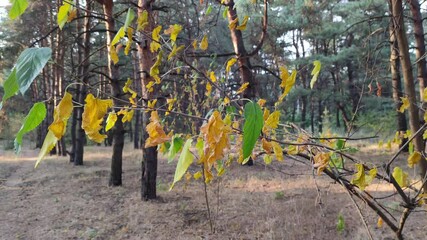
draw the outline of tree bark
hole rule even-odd
[[[427,69],[425,57],[423,57],[426,51],[425,42],[424,32],[423,27],[423,18],[421,14],[420,8],[420,4],[418,0],[408,0],[412,16],[414,26],[415,48],[415,53],[417,61],[417,79],[419,83],[421,100],[423,96],[423,91],[426,86],[427,82]]]
[[[103,6],[104,13],[106,20],[105,24],[106,26],[107,34],[108,60],[108,71],[110,79],[111,90],[114,97],[113,101],[115,106],[118,107],[122,106],[124,104],[120,100],[123,96],[122,88],[121,88],[119,80],[120,74],[118,65],[115,65],[111,58],[111,53],[110,55],[111,48],[109,47],[114,37],[115,27],[115,21],[113,13],[113,8],[114,4],[113,0],[98,0]],[[113,129],[113,151],[111,163],[111,169],[109,182],[109,186],[118,186],[122,185],[122,156],[124,144],[124,130],[122,120],[123,115],[119,115],[117,120]]]
[[[86,16],[84,20],[83,31],[84,31],[83,38],[83,46],[79,47],[79,65],[81,66],[79,70],[79,74],[82,80],[80,85],[78,85],[77,95],[77,99],[80,104],[84,106],[84,101],[87,91],[86,86],[89,82],[89,75],[90,61],[89,59],[91,48],[90,40],[91,36],[90,25],[90,18]],[[76,138],[74,154],[74,165],[83,165],[84,147],[86,144],[86,135],[82,127],[82,121],[83,109],[84,108],[80,107],[75,108],[76,114],[76,124],[75,129],[76,133]],[[90,12],[92,8],[89,1],[86,1],[86,10]],[[77,23],[80,25],[80,22]]]
[[[405,113],[401,113],[399,110],[402,104],[401,101],[401,97],[403,97],[402,91],[400,71],[400,65],[398,44],[394,32],[394,21],[392,20],[389,27],[390,41],[390,63],[392,86],[392,94],[395,105],[396,115],[397,131],[401,134],[405,133],[407,129],[407,124],[406,120]],[[403,139],[400,145],[401,146],[407,142],[407,138]],[[408,147],[404,150],[408,152]]]
[[[250,58],[247,53],[244,43],[241,30],[234,29],[230,29],[231,38],[234,49],[235,55],[236,55],[239,68],[239,72],[242,86],[245,83],[249,83],[248,88],[243,92],[243,97],[254,100],[254,98],[258,95],[257,90],[257,83],[253,75],[252,71],[252,67],[250,62]],[[233,0],[229,0],[227,4],[228,9],[228,13],[227,15],[229,23],[233,21],[238,18],[237,11],[234,5],[235,5]],[[237,21],[237,25],[239,24]]]
[[[420,126],[419,115],[416,98],[415,86],[413,77],[412,66],[410,60],[407,38],[406,33],[404,28],[403,13],[402,0],[392,0],[390,1],[392,8],[392,14],[395,28],[394,29],[394,33],[396,37],[398,44],[400,54],[399,55],[401,61],[403,77],[404,81],[405,93],[408,98],[410,104],[409,109],[409,124],[411,131],[413,134],[419,130]],[[424,147],[422,137],[421,135],[417,135],[413,140],[415,150],[424,153]],[[419,161],[419,172],[422,180],[425,177],[427,168],[427,161]],[[427,185],[425,182],[423,188],[424,192],[427,192]]]
[[[155,26],[153,10],[152,8],[155,0],[139,0],[138,3],[139,6],[138,11],[138,15],[142,14],[144,10],[148,12],[148,24],[142,32],[140,42],[138,46],[139,62],[141,74],[141,85],[143,98],[148,99],[153,98],[153,94],[149,92],[146,87],[150,81],[154,81],[151,75],[149,75],[150,69],[153,65],[154,54],[150,51],[151,33]],[[149,113],[144,111],[142,115],[142,124],[143,132],[142,137],[143,159],[142,163],[141,190],[141,197],[143,200],[154,199],[157,197],[156,192],[157,162],[157,147],[152,147],[146,148],[144,147],[146,139],[148,138],[148,134],[145,130],[149,119]]]

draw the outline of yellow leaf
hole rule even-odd
[[[409,175],[400,168],[401,167],[395,167],[393,171],[392,176],[393,176],[400,187],[403,188],[407,187],[409,183],[408,176]]]
[[[181,46],[177,48],[176,45],[174,45],[172,50],[168,56],[168,61],[174,57],[177,53],[183,49],[184,49],[184,45],[181,45]]]
[[[310,88],[313,89],[314,85],[317,80],[318,77],[320,73],[321,67],[321,62],[317,60],[313,62],[314,67],[311,73],[312,77],[311,81],[310,82]]]
[[[185,175],[186,181],[190,181],[192,177],[192,174],[191,173],[187,171]]]
[[[375,177],[377,173],[377,169],[375,168],[371,169],[368,174],[367,176],[365,173],[365,172],[363,164],[355,164],[356,166],[357,171],[356,173],[351,181],[351,183],[357,186],[363,191],[365,188],[367,186],[372,182]]]
[[[73,111],[72,96],[69,92],[65,92],[64,96],[62,99],[55,108],[54,111],[54,119],[53,121],[50,125],[48,129],[53,133],[58,140],[62,138],[65,133],[68,120],[70,117]]]
[[[299,152],[298,146],[292,145],[291,144],[288,148],[287,153],[290,155],[297,155]]]
[[[409,109],[410,104],[409,99],[406,97],[401,97],[402,103],[401,108],[400,106],[399,112],[403,113],[408,107]]]
[[[74,8],[73,9],[69,11],[69,14],[67,20],[68,23],[75,19],[77,16],[77,10],[78,9]]]
[[[236,58],[232,58],[228,60],[226,66],[226,74],[228,74],[230,72],[231,68],[237,61],[237,60]]]
[[[95,98],[92,94],[88,94],[85,100],[86,103],[84,107],[84,111],[82,117],[82,127],[85,131],[89,138],[90,139],[96,142],[101,143],[107,136],[99,133],[102,127],[101,125],[104,116],[109,108],[113,106],[113,101],[110,99],[104,100]]]
[[[284,92],[282,96],[281,95],[282,100],[286,95],[288,95],[288,94],[294,85],[295,84],[297,71],[295,70],[293,70],[291,76],[286,80]],[[283,95],[283,98],[282,97]]]
[[[383,144],[384,144],[382,140],[381,139],[378,143],[378,146],[380,149],[383,148]]]
[[[168,111],[171,111],[173,108],[174,103],[178,100],[175,98],[171,99],[167,99],[168,109]]]
[[[230,22],[228,26],[230,30],[234,30],[236,27],[238,22],[238,18],[236,18]]]
[[[122,120],[123,123],[127,122],[131,122],[132,119],[134,114],[134,110],[133,109],[131,110],[124,109],[120,110],[117,114],[118,115],[123,115]]]
[[[202,177],[202,173],[203,172],[200,171],[196,172],[193,176],[194,179],[197,180]]]
[[[131,47],[133,40],[132,41],[133,33],[133,29],[129,27],[127,30],[127,35],[128,39],[124,52],[126,56],[128,55],[131,48]]]
[[[153,30],[152,35],[152,40],[150,44],[150,48],[151,52],[156,52],[161,48],[160,39],[160,32],[162,28],[162,26],[160,25]]]
[[[198,50],[197,49],[198,44],[197,39],[194,39],[192,43],[192,45],[194,49],[194,50]]]
[[[149,109],[155,109],[155,106],[157,102],[157,99],[155,99],[151,101],[148,101],[148,105],[147,103]]]
[[[268,141],[264,138],[262,138],[262,147],[267,154],[269,154],[273,151],[273,147],[271,143],[271,142]]]
[[[321,172],[328,166],[330,157],[329,153],[321,152],[319,153],[318,153],[313,157],[314,161],[314,163],[313,167],[316,168],[317,168],[317,173],[319,176]]]
[[[247,23],[249,18],[248,16],[245,16],[243,21],[241,25],[237,27],[236,26],[236,30],[238,30],[242,31],[246,30]]]
[[[215,72],[211,71],[209,74],[210,81],[211,80],[214,84],[217,80],[217,79],[215,75]]]
[[[265,154],[263,158],[265,163],[267,165],[271,164],[272,160],[271,156],[266,154],[266,156]]]
[[[224,152],[230,147],[229,140],[229,134],[231,131],[231,127],[224,122],[221,118],[221,114],[217,111],[214,111],[208,121],[208,122],[203,125],[200,130],[203,136],[204,140],[204,153],[200,160],[204,165],[205,175],[206,182],[208,182],[212,179],[212,175],[210,171],[212,166],[219,160],[224,157]]]
[[[206,50],[208,47],[208,40],[207,35],[204,35],[201,42],[200,43],[200,49],[202,50]]]
[[[245,91],[249,84],[249,82],[244,83],[241,87],[240,87],[236,93],[236,94],[240,94]]]
[[[380,217],[379,216],[377,223],[377,228],[382,228],[383,224],[383,219]]]
[[[166,135],[160,123],[160,120],[157,111],[153,111],[151,112],[150,123],[147,125],[146,130],[149,136],[145,144],[145,148],[156,146],[162,143],[170,140],[170,137]]]
[[[147,84],[146,88],[148,89],[148,92],[153,92],[154,88],[152,87],[157,83],[155,81],[151,81]]]
[[[228,97],[224,97],[224,102],[223,100],[224,105],[229,105],[230,103],[230,99]]]
[[[280,87],[284,89],[286,86],[286,82],[289,77],[289,74],[287,68],[285,66],[281,66],[280,69],[280,77],[282,81],[281,82]]]
[[[56,144],[58,140],[55,136],[55,134],[50,130],[49,130],[45,138],[41,149],[38,156],[37,160],[35,164],[35,168],[37,168],[37,167],[41,161],[46,155],[46,154],[50,152]]]
[[[181,31],[182,30],[182,26],[178,24],[173,24],[175,25],[170,25],[170,27],[164,31],[165,34],[170,35],[170,38],[172,42],[175,42],[178,35]]]
[[[157,56],[156,61],[150,69],[150,73],[149,73],[151,77],[152,77],[156,80],[156,84],[158,81],[158,76],[160,73],[159,67],[160,67],[161,62],[163,54],[163,53],[161,50]],[[157,76],[157,79],[156,77]]]
[[[423,101],[426,102],[427,102],[427,86],[425,89],[424,87],[423,94]]]
[[[273,150],[277,160],[279,161],[283,161],[284,159],[283,155],[283,151],[279,143],[272,141],[271,140],[271,144],[273,148]]]
[[[139,14],[137,21],[137,31],[140,31],[145,29],[145,28],[148,24],[148,13],[145,9],[141,14]]]
[[[415,151],[408,157],[407,162],[408,160],[408,166],[411,168],[415,167],[413,166],[419,163],[418,162],[421,160],[422,156],[420,152],[416,151]]]
[[[124,93],[130,92],[128,91],[131,90],[130,86],[132,85],[133,81],[129,78],[128,78],[126,83],[125,84],[125,85],[122,89]]]
[[[114,45],[113,46],[119,42],[121,38],[123,38],[125,35],[125,31],[124,27],[121,27],[111,42],[110,45]]]
[[[105,130],[106,132],[110,130],[115,124],[117,120],[117,118],[118,118],[116,113],[114,112],[110,112],[106,121],[106,125]]]
[[[272,129],[276,129],[278,126],[280,118],[280,113],[279,111],[275,111],[269,115],[267,121],[266,119],[264,127],[265,126]]]
[[[259,107],[263,107],[265,105],[266,101],[265,99],[259,99],[257,103],[261,106]]]
[[[206,87],[206,91],[205,95],[209,97],[211,95],[212,87],[210,83],[208,82],[207,81]]]
[[[111,60],[111,62],[112,60],[114,64],[117,64],[119,60],[118,53],[117,55],[116,49],[113,44],[112,46],[111,44],[109,52]]]

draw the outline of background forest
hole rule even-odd
[[[7,180],[17,168],[13,163],[0,170],[0,187],[21,186],[25,178],[36,177],[40,167],[42,176],[53,170],[68,172],[77,180],[61,186],[78,185],[89,176],[106,181],[93,180],[87,186],[106,185],[121,186],[128,172],[139,186],[124,183],[123,190],[103,190],[99,201],[115,199],[111,206],[125,205],[143,209],[162,208],[153,201],[144,206],[138,200],[159,199],[158,192],[165,202],[177,200],[181,205],[164,207],[176,218],[184,219],[182,230],[195,229],[190,235],[179,235],[183,238],[205,235],[196,231],[206,231],[208,237],[290,239],[309,238],[375,238],[392,233],[398,239],[404,239],[403,229],[408,220],[410,229],[405,237],[419,237],[426,227],[415,224],[425,221],[426,175],[427,163],[424,150],[427,71],[424,32],[424,21],[427,5],[417,0],[387,2],[378,0],[342,1],[213,0],[139,1],[89,0],[61,1],[41,0],[16,0],[0,8],[0,91],[2,98],[0,116],[0,138],[3,148],[0,163],[14,157],[8,154],[13,151],[40,162],[47,154],[52,156],[18,183]],[[283,184],[291,182],[301,189],[307,184],[314,188],[300,194],[312,198],[311,206],[319,222],[325,217],[330,224],[311,233],[309,228],[297,233],[283,232],[271,226],[288,226],[277,215],[268,230],[259,229],[244,221],[228,230],[221,223],[221,216],[231,222],[223,212],[233,213],[240,205],[233,203],[233,188],[243,188],[235,181],[272,189],[273,195],[270,205],[279,210],[288,197]],[[122,225],[86,227],[88,222],[64,235],[62,225],[57,232],[27,234],[24,230],[23,237],[79,236],[86,239],[114,236],[118,239],[167,238],[169,233],[162,235],[151,229],[141,233],[131,228],[148,222],[132,222],[119,218]],[[323,199],[340,199],[330,204],[340,206],[329,211],[322,204],[321,191],[327,192]],[[184,204],[186,195],[198,195],[195,210]],[[332,182],[343,187],[332,187],[341,197],[328,196]],[[185,190],[174,199],[169,191],[174,187]],[[251,201],[262,203],[266,194],[252,197]],[[131,196],[126,204],[118,200],[123,195]],[[85,192],[93,197],[96,193],[88,188]],[[62,165],[51,159],[66,159]],[[36,159],[32,150],[41,148]],[[43,189],[45,183],[36,181],[38,187]],[[102,157],[94,161],[94,155],[103,153]],[[136,187],[140,192],[138,197],[133,196]],[[11,238],[21,236],[14,230]],[[173,215],[176,209],[184,215]],[[383,222],[390,230],[382,230]],[[301,225],[310,221],[301,218]],[[304,214],[295,210],[292,215]],[[245,214],[242,219],[254,218]],[[222,205],[219,196],[225,197]],[[82,164],[82,169],[72,168]]]

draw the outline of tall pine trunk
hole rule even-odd
[[[153,10],[153,6],[154,0],[139,0],[138,4],[139,6],[138,11],[138,15],[142,15],[143,11],[147,11],[148,15],[148,24],[142,32],[140,42],[138,46],[139,62],[140,66],[142,95],[144,99],[151,99],[153,96],[146,87],[150,82],[155,80],[149,75],[150,69],[153,65],[154,54],[150,51],[151,33],[155,26]],[[149,119],[149,113],[143,111],[142,116],[142,124],[143,132],[142,137],[143,159],[141,165],[142,169],[141,184],[141,197],[143,200],[154,199],[157,197],[156,192],[157,164],[158,161],[157,156],[157,147],[152,147],[146,148],[144,147],[146,139],[148,139],[148,132],[145,130]]]
[[[414,80],[413,76],[412,67],[410,60],[409,51],[406,33],[404,28],[402,0],[391,0],[392,12],[393,20],[395,24],[394,33],[396,37],[398,44],[404,82],[405,92],[410,104],[409,109],[409,124],[411,131],[413,134],[418,131],[420,127],[419,114],[417,104]],[[413,140],[415,150],[424,153],[424,147],[422,137],[421,135],[417,135]],[[427,167],[427,161],[419,161],[419,168],[421,179],[425,178]],[[424,183],[423,188],[424,192],[427,192],[427,184]]]
[[[86,86],[89,82],[89,72],[90,62],[89,58],[91,49],[90,44],[91,33],[90,28],[90,18],[86,16],[84,20],[83,31],[83,45],[79,47],[79,57],[78,55],[80,65],[79,70],[79,74],[81,78],[81,84],[78,85],[77,95],[77,99],[80,104],[83,105],[86,94],[87,93]],[[75,109],[76,113],[76,124],[75,129],[76,139],[74,153],[74,165],[83,165],[84,147],[86,143],[86,136],[84,131],[82,128],[82,120],[83,110],[82,106]],[[91,12],[91,5],[89,1],[86,1],[86,10]],[[78,26],[81,24],[78,22]]]
[[[399,110],[402,104],[401,101],[401,97],[403,97],[402,91],[400,71],[400,65],[398,45],[394,32],[394,21],[391,21],[389,26],[390,40],[390,63],[392,86],[392,94],[395,105],[396,115],[397,131],[402,135],[406,132],[407,128],[407,124],[406,120],[405,113],[401,113]],[[407,138],[402,140],[401,147],[407,140]]]
[[[105,24],[107,32],[107,45],[109,53],[108,56],[108,71],[109,75],[112,94],[114,98],[113,101],[115,106],[118,107],[122,106],[124,104],[120,100],[123,96],[122,88],[121,88],[119,80],[120,74],[118,65],[115,65],[111,58],[111,53],[110,55],[111,48],[109,47],[114,37],[115,27],[115,21],[113,13],[113,8],[114,4],[113,0],[98,0],[103,6],[104,13],[106,20]],[[111,162],[111,169],[109,182],[109,186],[118,186],[122,185],[122,156],[124,144],[124,133],[125,133],[123,125],[122,120],[123,115],[119,115],[117,120],[113,129],[113,152]]]

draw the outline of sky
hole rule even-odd
[[[2,7],[8,5],[9,5],[9,0],[0,0],[0,7]]]
[[[0,7],[2,7],[8,5],[9,5],[9,0],[0,0]]]

